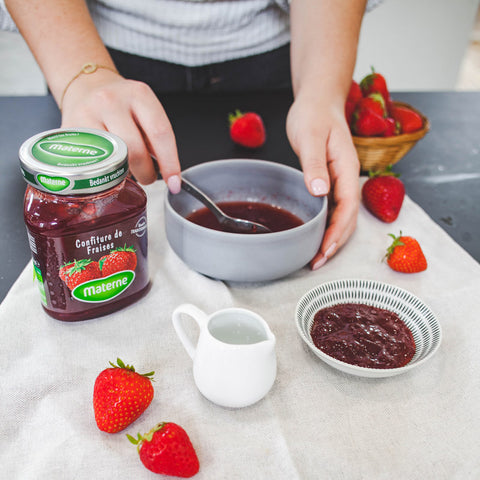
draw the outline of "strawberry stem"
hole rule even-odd
[[[75,260],[72,262],[70,262],[71,265],[65,272],[67,276],[70,276],[76,273],[83,271],[88,265],[92,263],[92,259],[82,259],[80,260]]]
[[[154,381],[153,376],[156,373],[153,371],[143,374],[137,373],[133,365],[125,365],[125,363],[119,358],[117,358],[117,364],[110,362],[108,363],[114,368],[119,368],[134,372],[153,381]]]
[[[368,95],[368,98],[371,98],[379,103],[385,111],[385,109],[386,107],[384,97],[383,99],[383,95],[377,92],[373,92]]]
[[[125,243],[123,247],[119,247],[111,251],[110,253],[119,252],[136,252],[135,248],[132,246],[127,247]]]
[[[126,434],[127,437],[129,441],[133,444],[137,446],[137,451],[139,452],[142,445],[144,441],[151,442],[154,434],[158,431],[162,429],[166,424],[166,422],[160,422],[148,432],[142,435],[138,433],[136,438],[128,434]]]
[[[389,258],[393,253],[393,252],[397,246],[403,246],[404,244],[401,240],[402,234],[401,230],[398,236],[397,236],[391,233],[387,235],[393,238],[393,240],[392,244],[388,247],[387,252],[385,256],[385,258]]]
[[[129,441],[133,444],[137,446],[137,452],[139,452],[142,444],[143,443],[143,439],[139,432],[136,438],[128,434],[126,434],[127,437]]]
[[[229,122],[230,126],[232,126],[234,122],[240,118],[244,115],[244,113],[237,109],[236,109],[234,113],[230,113],[228,117]]]
[[[385,169],[381,170],[370,170],[369,173],[369,177],[372,178],[383,176],[392,176],[397,178],[400,177],[400,174],[392,170],[392,165],[388,165]]]

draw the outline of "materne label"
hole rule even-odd
[[[71,132],[67,131],[47,136],[38,140],[32,147],[31,154],[39,161],[47,165],[58,166],[79,167],[96,163],[108,158],[112,155],[115,149],[114,144],[105,136],[89,132],[82,131],[78,132]]]
[[[43,150],[52,154],[70,157],[95,157],[103,155],[106,153],[104,150],[96,148],[93,146],[78,145],[67,143],[44,142],[40,142],[38,147]]]
[[[81,284],[74,288],[72,292],[72,296],[79,301],[95,303],[108,301],[118,296],[131,285],[135,277],[135,272],[128,270],[116,273],[105,278],[95,279]]]

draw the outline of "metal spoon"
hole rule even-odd
[[[218,222],[222,225],[240,233],[242,232],[251,233],[268,233],[272,231],[269,228],[259,223],[230,216],[226,214],[205,194],[190,182],[182,177],[181,184],[181,188],[193,196],[207,207],[214,215]]]

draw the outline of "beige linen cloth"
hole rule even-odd
[[[356,231],[347,245],[321,269],[312,273],[307,267],[279,281],[257,284],[235,284],[209,279],[189,269],[173,252],[166,241],[163,225],[164,183],[148,186],[149,254],[153,287],[147,297],[121,311],[99,319],[67,324],[48,317],[42,310],[37,289],[33,286],[31,264],[26,267],[0,307],[0,478],[23,479],[146,479],[161,478],[145,469],[125,434],[145,433],[159,421],[173,421],[185,427],[197,451],[200,462],[199,480],[392,479],[480,479],[480,266],[417,206],[407,197],[398,219],[392,224],[383,224],[361,207]],[[380,280],[404,288],[421,298],[436,314],[443,330],[443,341],[435,356],[423,365],[403,375],[382,379],[359,378],[334,370],[311,353],[296,332],[294,313],[298,299],[308,290],[328,280],[359,278]],[[193,381],[191,361],[174,332],[170,318],[175,306],[189,301],[209,313],[224,307],[239,306],[251,309],[264,316],[277,339],[278,374],[273,388],[265,398],[253,406],[241,409],[225,409],[210,402],[199,393]],[[97,430],[92,409],[92,391],[96,375],[118,356],[141,372],[155,370],[155,397],[148,410],[123,432],[111,435]],[[402,231],[419,239],[429,263],[427,271],[411,275],[394,272],[381,260],[390,239],[387,234]]]

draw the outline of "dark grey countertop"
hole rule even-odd
[[[400,173],[406,188],[407,194],[427,212],[435,222],[439,225],[476,260],[480,261],[480,128],[480,92],[431,92],[411,93],[393,92],[393,98],[412,104],[430,119],[431,130],[393,169]],[[277,161],[299,168],[298,160],[290,148],[285,133],[285,119],[291,99],[290,92],[257,93],[207,96],[169,95],[161,99],[174,128],[183,169],[204,161],[225,158],[258,158]],[[18,149],[22,142],[34,134],[60,126],[60,115],[52,97],[0,97],[0,135],[3,169],[0,178],[0,199],[3,227],[0,231],[0,302],[4,297],[30,258],[30,254],[23,219],[23,198],[25,184],[19,170]],[[234,145],[229,138],[227,116],[236,109],[258,111],[265,121],[268,137],[265,146],[253,152]]]

